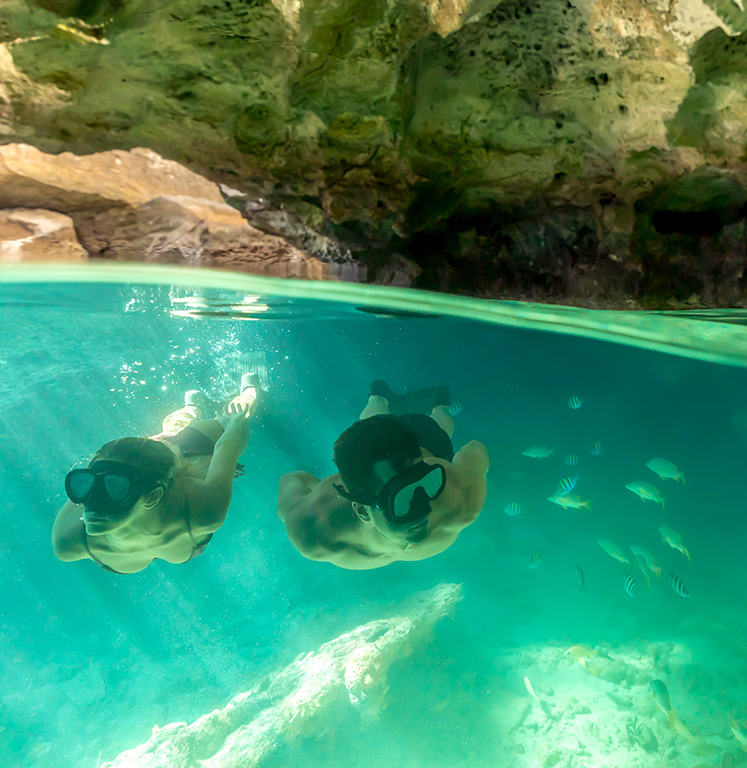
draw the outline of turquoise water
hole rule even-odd
[[[0,412],[0,483],[5,492],[0,527],[0,766],[95,768],[150,740],[156,726],[195,721],[251,689],[257,703],[208,738],[195,728],[179,753],[122,758],[117,766],[429,766],[571,766],[575,767],[719,766],[725,751],[744,762],[728,718],[747,719],[744,487],[747,416],[744,328],[707,320],[636,316],[625,345],[586,337],[598,332],[599,314],[557,315],[565,334],[540,317],[494,323],[451,316],[448,301],[419,316],[360,310],[366,304],[391,302],[391,292],[326,296],[327,301],[300,298],[266,280],[260,296],[178,285],[42,282],[0,283],[0,362],[4,390]],[[445,553],[428,560],[353,572],[302,558],[290,545],[276,511],[278,477],[302,469],[323,478],[333,472],[332,443],[365,406],[369,382],[385,378],[395,390],[446,383],[465,410],[456,418],[455,448],[474,438],[486,444],[491,460],[487,500],[481,515]],[[182,405],[184,390],[200,387],[216,398],[230,394],[239,354],[263,355],[268,393],[257,414],[227,520],[202,556],[180,566],[157,561],[140,573],[124,576],[106,572],[90,561],[59,563],[50,546],[51,523],[64,498],[63,477],[108,439],[157,433],[164,415]],[[408,599],[441,584],[462,585],[458,603],[370,668],[375,679],[368,702],[354,703],[338,680],[305,688],[293,674],[308,653],[370,621],[413,614]],[[596,542],[599,538],[648,548],[663,571],[662,578],[611,558]],[[579,472],[577,492],[593,508],[564,510],[546,500],[560,479]],[[654,678],[666,682],[680,726],[670,729],[649,688]],[[644,464],[653,457],[666,457],[685,472],[686,484],[660,479]],[[633,480],[654,484],[666,498],[666,507],[639,498],[624,487]],[[661,523],[680,532],[692,561],[661,541]],[[260,732],[273,736],[253,761],[248,746]],[[549,458],[531,459],[522,452],[537,444],[554,449]],[[669,586],[673,571],[692,595],[686,600]],[[526,511],[509,517],[503,507],[516,500]],[[634,597],[623,586],[628,575],[637,583]],[[569,453],[580,457],[576,469],[564,464]],[[679,356],[639,346],[684,350]],[[578,410],[567,405],[573,395],[584,398]]]

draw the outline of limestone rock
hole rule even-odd
[[[706,166],[740,172],[747,144],[746,14],[738,0],[639,0],[632,6],[618,0],[401,0],[350,5],[346,0],[265,0],[249,3],[196,0],[3,0],[0,13],[0,134],[53,151],[88,152],[145,146],[210,178],[245,192],[260,187],[267,204],[263,215],[304,205],[320,213],[319,239],[307,233],[289,241],[293,247],[329,263],[315,248],[336,254],[335,238],[370,266],[366,279],[483,295],[619,306],[662,306],[681,301],[685,286],[651,291],[645,273],[651,263],[640,258],[636,207],[653,189]],[[79,178],[74,197],[90,209],[101,196],[104,209],[112,206],[104,185],[94,194]],[[729,295],[737,304],[747,303],[744,289],[694,291],[705,302]],[[728,225],[733,237],[720,243],[735,264],[741,252],[739,225]],[[533,254],[531,230],[539,218],[552,243]],[[141,205],[157,197],[206,195],[169,187],[126,205]],[[653,250],[679,249],[682,244],[653,228]],[[395,252],[415,266],[402,278],[389,258]],[[359,275],[346,255],[329,274]],[[32,206],[22,195],[1,205]],[[92,34],[73,34],[79,27],[105,36],[106,46]],[[37,201],[34,205],[73,212]]]
[[[87,252],[77,240],[72,219],[60,213],[37,209],[9,209],[0,211],[0,263],[60,261],[69,262],[78,262],[87,258]]]
[[[279,237],[266,234],[249,225],[235,209],[225,203],[183,196],[163,196],[152,199],[133,209],[112,208],[89,217],[78,216],[81,238],[92,255],[111,259],[184,264],[194,266],[219,267],[285,277],[324,279],[332,277],[330,266],[306,255]]]
[[[15,230],[6,222],[7,240],[0,252],[6,260],[78,259],[86,255],[97,258],[217,267],[277,276],[313,279],[333,279],[344,275],[345,266],[357,267],[351,259],[321,260],[304,252],[282,237],[262,231],[250,225],[235,208],[225,202],[218,186],[175,162],[164,159],[151,150],[136,149],[126,152],[117,150],[80,157],[67,153],[52,156],[27,145],[9,144],[0,147],[0,206],[36,206],[58,211],[32,220],[30,212],[22,222],[17,211],[14,215]],[[35,240],[19,242],[19,237],[28,237],[33,223]]]
[[[328,725],[324,718],[339,705],[365,706],[372,694],[379,705],[386,692],[386,679],[390,665],[430,641],[436,623],[451,614],[461,597],[461,587],[454,584],[442,584],[404,603],[389,617],[367,623],[321,646],[317,651],[303,654],[288,666],[263,678],[248,691],[238,694],[223,708],[204,715],[192,724],[174,723],[161,728],[154,727],[152,736],[146,743],[125,752],[100,768],[256,768],[264,763],[278,745],[324,730]]]
[[[81,210],[99,210],[120,206],[136,206],[159,196],[179,195],[223,203],[223,199],[217,186],[179,164],[165,159],[149,149],[136,148],[127,152],[116,150],[79,157],[68,152],[57,155],[46,154],[31,146],[20,144],[0,145],[0,206],[7,207],[39,205],[43,200],[47,208],[71,214]]]

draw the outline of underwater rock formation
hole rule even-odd
[[[342,0],[262,0],[253,3],[193,0],[3,0],[0,13],[0,141],[29,143],[49,152],[86,153],[145,146],[247,196],[254,215],[290,217],[289,231],[304,233],[290,243],[308,255],[341,258],[345,279],[364,279],[343,257],[349,252],[368,266],[369,280],[504,298],[523,298],[624,307],[747,304],[747,293],[736,268],[745,234],[743,219],[714,234],[708,229],[689,234],[688,242],[665,227],[652,227],[641,241],[637,205],[656,189],[703,168],[718,169],[744,185],[747,138],[747,69],[743,63],[747,15],[740,0],[641,0],[632,6],[612,0],[399,0],[377,3]],[[686,269],[662,277],[659,265],[687,259],[692,248],[699,253],[728,250],[726,271],[704,266],[694,280]],[[660,255],[645,259],[649,246]]]
[[[387,692],[386,678],[390,665],[430,641],[436,623],[451,614],[461,598],[461,586],[453,584],[442,584],[416,596],[402,605],[388,617],[367,623],[321,646],[317,651],[303,654],[288,666],[266,676],[246,692],[238,694],[223,708],[204,715],[192,724],[178,723],[153,728],[153,734],[145,744],[122,753],[113,761],[103,764],[101,768],[251,768],[260,765],[278,746],[303,736],[310,736],[326,727],[323,716],[335,706],[346,702],[358,708],[364,716],[376,716]]]

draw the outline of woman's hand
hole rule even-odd
[[[225,442],[236,441],[239,456],[247,449],[249,439],[250,423],[249,419],[251,410],[250,406],[244,403],[232,403],[229,407],[229,414],[223,418],[224,433],[220,440]]]

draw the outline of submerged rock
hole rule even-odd
[[[375,716],[387,693],[386,678],[391,665],[431,640],[436,623],[451,614],[461,598],[461,586],[453,584],[442,584],[407,601],[388,617],[367,623],[321,646],[318,650],[303,654],[288,666],[266,676],[247,691],[238,694],[223,708],[204,715],[192,724],[178,723],[153,728],[153,734],[145,744],[121,753],[115,760],[103,764],[100,768],[254,768],[263,764],[278,746],[302,736],[311,736],[328,728],[323,716],[344,703],[355,706],[368,716]]]

